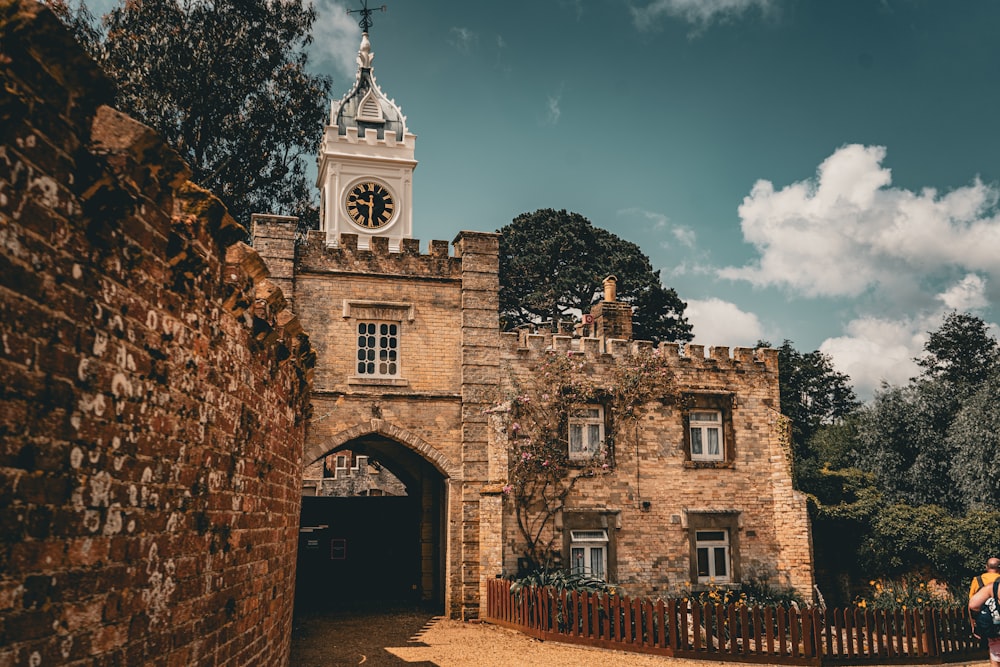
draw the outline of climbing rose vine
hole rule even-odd
[[[556,533],[553,529],[554,519],[563,509],[576,484],[582,479],[599,478],[615,469],[616,446],[621,446],[629,434],[638,438],[636,428],[643,406],[652,400],[666,402],[675,398],[674,375],[664,356],[656,349],[596,364],[577,352],[548,352],[524,375],[511,377],[508,391],[490,408],[499,432],[508,443],[508,480],[502,489],[512,505],[518,529],[524,544],[524,555],[535,568],[550,568],[557,565]],[[600,450],[586,459],[569,458],[569,416],[585,405],[603,405],[607,415],[604,441]]]

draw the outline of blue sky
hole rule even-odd
[[[375,13],[371,36],[375,74],[382,89],[400,105],[417,140],[414,185],[414,237],[452,240],[459,230],[495,231],[520,213],[547,207],[574,211],[644,249],[663,278],[687,303],[697,343],[735,347],[790,339],[800,351],[823,350],[851,377],[860,396],[867,399],[882,380],[901,385],[919,371],[911,361],[949,310],[972,311],[992,324],[1000,321],[1000,39],[1000,3],[996,0],[586,0],[509,0],[504,2],[389,0],[386,13]],[[353,84],[360,30],[342,0],[317,0],[313,68],[332,75],[338,99]]]

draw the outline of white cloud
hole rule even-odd
[[[692,228],[684,226],[675,226],[671,231],[677,242],[686,247],[693,248],[696,242],[696,233]]]
[[[548,96],[546,108],[547,109],[546,120],[549,124],[554,124],[558,123],[561,113],[560,103],[561,99],[561,93]]]
[[[842,299],[838,308],[852,308],[854,313],[843,334],[823,341],[819,349],[830,355],[836,368],[850,376],[860,397],[867,400],[881,383],[904,384],[920,372],[913,359],[921,354],[929,331],[936,331],[949,311],[993,313],[1000,276],[1000,215],[996,212],[1000,190],[977,179],[965,186],[943,194],[932,188],[914,191],[892,186],[892,172],[883,164],[887,149],[877,146],[845,145],[820,164],[816,176],[778,189],[769,181],[759,180],[738,209],[744,238],[758,250],[759,258],[741,267],[727,267],[718,272],[719,277],[746,281],[757,287],[777,287],[799,296]]]
[[[644,211],[639,212],[649,220],[653,222],[653,230],[670,230],[670,223],[669,218],[665,215]]]
[[[887,150],[879,146],[846,145],[837,150],[819,166],[816,178],[776,189],[770,181],[759,180],[739,208],[744,238],[758,249],[759,259],[745,266],[723,268],[718,274],[724,278],[747,281],[758,287],[779,286],[806,296],[855,296],[872,291],[887,302],[899,301],[901,297],[914,298],[919,307],[931,306],[936,285],[960,271],[999,277],[1000,217],[996,216],[997,188],[978,181],[940,196],[933,188],[917,192],[891,187],[891,171],[882,165]]]
[[[464,27],[453,27],[449,30],[452,37],[450,43],[463,53],[469,53],[475,47],[478,42],[478,34]]]
[[[632,215],[641,217],[653,223],[652,228],[656,230],[670,229],[670,222],[668,217],[664,214],[639,208],[633,207],[631,208],[617,210],[617,215]]]
[[[621,209],[616,212],[618,216],[638,216],[652,223],[652,229],[659,231],[666,231],[678,243],[687,248],[695,248],[697,237],[695,230],[688,226],[672,224],[668,216],[661,213],[633,207],[634,208]],[[670,244],[662,240],[659,245],[664,248],[669,248]]]
[[[963,312],[972,311],[987,307],[989,303],[985,293],[986,289],[986,281],[981,277],[975,274],[969,274],[959,282],[937,296],[944,304],[949,309]]]
[[[735,304],[715,298],[704,300],[688,299],[685,314],[688,320],[692,325],[696,343],[712,346],[752,347],[765,336],[761,322],[755,314],[743,311]]]
[[[357,68],[357,55],[361,37],[361,32],[356,19],[347,14],[347,7],[344,3],[333,0],[317,0],[316,5],[317,18],[313,25],[312,32],[314,40],[310,47],[310,57],[315,59],[318,63],[330,63],[339,74],[352,81]],[[377,54],[377,34],[373,39],[372,50]],[[334,90],[346,89],[343,85],[338,86],[335,81]]]
[[[819,350],[830,356],[834,367],[850,377],[857,394],[862,400],[869,400],[874,392],[884,382],[895,385],[905,384],[919,373],[919,368],[913,360],[921,352],[925,338],[925,325],[908,319],[892,320],[868,316],[851,321],[847,327],[847,335],[828,339],[820,345]]]
[[[922,355],[929,333],[939,329],[950,311],[973,312],[986,305],[984,280],[978,276],[970,274],[946,288],[937,295],[938,307],[922,311],[915,316],[893,319],[868,315],[859,317],[848,324],[845,335],[828,339],[822,343],[819,349],[830,356],[836,369],[850,376],[859,397],[866,401],[883,382],[895,385],[905,384],[921,370],[913,360]],[[987,322],[988,328],[994,332],[1000,330],[996,324]]]
[[[663,267],[659,267],[662,277],[668,277],[675,278],[683,276],[701,276],[714,277],[715,269],[703,256],[703,253],[697,253],[695,257],[691,259],[683,259],[668,266]],[[668,244],[661,244],[661,247],[670,248]]]
[[[632,7],[633,20],[637,27],[644,29],[650,28],[663,16],[677,18],[699,27],[705,27],[715,21],[732,19],[756,9],[766,12],[772,8],[774,0],[654,0],[643,6]]]

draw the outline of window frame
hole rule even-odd
[[[569,548],[570,560],[569,569],[572,574],[581,574],[607,582],[608,570],[608,548],[609,538],[607,528],[593,528],[591,529],[577,529],[569,530],[570,535]],[[574,554],[575,550],[582,550],[582,565],[579,569],[575,563]],[[595,553],[599,555],[600,561],[600,573],[595,573],[592,566]],[[600,534],[600,536],[588,536],[584,533]]]
[[[570,463],[577,463],[606,458],[607,411],[603,403],[587,403],[572,407],[567,419],[567,455]],[[573,451],[573,434],[574,426],[581,426],[581,439],[585,438],[588,442],[587,448],[576,452]],[[589,426],[598,426],[598,441],[595,448],[589,437]],[[581,412],[586,410],[597,410],[597,416],[579,416],[574,412]]]
[[[692,461],[725,461],[725,437],[722,410],[692,409],[688,415],[688,433],[690,444]],[[717,418],[711,420],[695,419],[699,415],[711,415]],[[710,435],[714,431],[716,435],[714,444]],[[710,451],[713,444],[717,450],[716,454]],[[695,437],[696,431],[700,437]],[[699,447],[702,451],[696,451]]]
[[[604,581],[608,583],[617,583],[617,545],[616,536],[620,512],[608,510],[565,510],[557,517],[557,528],[562,531],[562,550],[560,556],[566,570],[572,572],[572,532],[577,531],[593,531],[602,530],[607,537],[605,557],[605,576]]]
[[[698,573],[698,584],[717,583],[730,583],[732,578],[732,566],[729,530],[725,528],[717,529],[695,530],[695,537],[696,566]],[[722,555],[724,574],[720,575],[718,570],[720,550]],[[705,555],[705,574],[702,573],[702,551]],[[711,539],[708,534],[720,534],[722,539]]]
[[[692,393],[681,394],[680,406],[682,415],[684,463],[685,467],[694,468],[729,468],[734,466],[737,452],[737,441],[735,436],[734,417],[736,398],[734,393]],[[720,455],[711,457],[693,454],[692,441],[692,413],[717,412],[720,416]]]
[[[741,583],[740,528],[740,511],[707,511],[705,512],[687,512],[686,517],[687,528],[689,535],[689,560],[690,566],[689,579],[695,589],[702,590],[713,584],[728,586]],[[728,539],[728,551],[727,558],[729,571],[728,578],[722,579],[699,575],[698,550],[701,544],[698,539],[698,533],[711,532],[724,531]],[[717,546],[706,540],[704,546]]]
[[[416,312],[414,303],[404,302],[376,301],[351,299],[343,299],[341,310],[341,318],[351,325],[350,334],[353,338],[353,350],[351,360],[351,370],[347,375],[347,383],[351,385],[384,386],[408,386],[409,382],[405,378],[406,338],[405,333],[406,325],[415,322]],[[357,351],[358,326],[360,322],[393,323],[398,325],[397,375],[361,375],[357,373]]]
[[[402,323],[397,320],[360,319],[354,321],[355,351],[353,362],[355,377],[364,380],[395,380],[402,378],[401,351]],[[358,358],[363,349],[367,351],[369,347],[361,348],[361,337],[375,338],[375,344],[370,350],[376,354],[380,354],[383,349],[390,349],[395,359],[384,361],[378,358],[371,360],[362,360]],[[395,364],[395,372],[381,372],[381,364]],[[375,371],[370,373],[358,368],[363,363],[375,365]],[[384,338],[394,339],[395,344],[390,348],[385,348]],[[375,333],[363,333],[360,327],[371,327],[375,327]],[[383,332],[384,328],[395,328],[395,332]]]

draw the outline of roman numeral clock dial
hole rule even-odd
[[[347,213],[354,223],[367,229],[378,229],[387,225],[393,217],[395,203],[392,195],[386,187],[378,182],[361,182],[349,190],[345,199]]]

